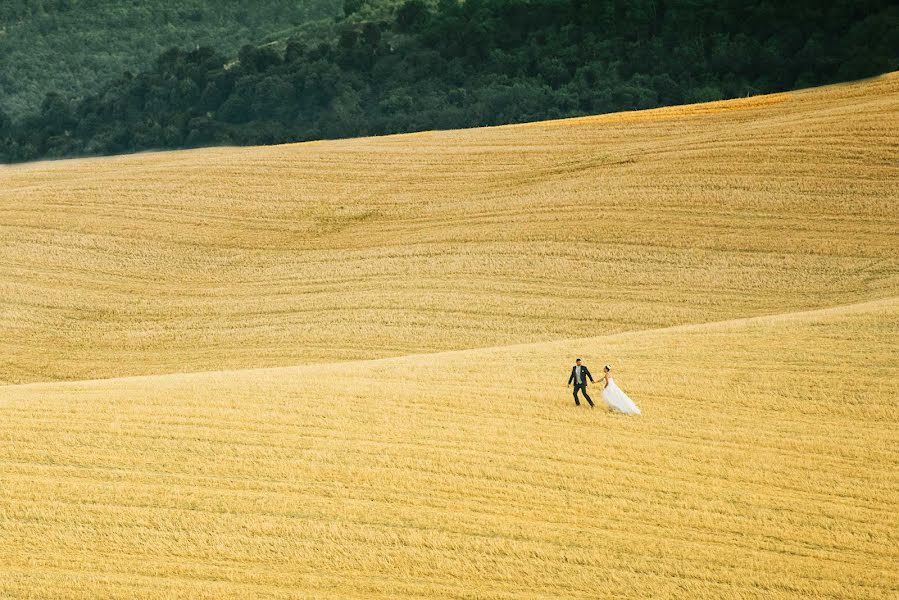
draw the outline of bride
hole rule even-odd
[[[635,404],[615,383],[610,374],[611,369],[611,365],[605,365],[604,370],[604,376],[605,382],[602,394],[603,398],[610,408],[625,414],[641,414],[639,409]]]

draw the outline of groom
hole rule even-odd
[[[580,358],[576,358],[576,363],[572,370],[568,383],[570,386],[574,381],[574,388],[573,395],[576,406],[580,406],[580,402],[578,396],[578,392],[581,391],[592,409],[595,405],[587,392],[587,380],[589,377],[590,382],[595,382],[587,367],[582,365]]]

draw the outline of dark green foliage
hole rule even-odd
[[[397,9],[395,22],[398,30],[404,32],[411,32],[426,26],[430,13],[427,4],[422,0],[407,0]]]
[[[341,0],[145,0],[0,0],[0,107],[15,118],[34,111],[49,90],[71,97],[94,92],[103,84],[127,70],[138,71],[146,69],[157,55],[171,46],[208,46],[231,55],[244,43],[259,42],[269,35],[279,36],[312,20],[331,18],[339,13]]]
[[[344,3],[346,15],[314,35],[292,40],[285,44],[241,47],[236,62],[211,49],[165,51],[145,73],[121,76],[94,95],[80,100],[49,94],[38,113],[9,125],[0,114],[0,159],[8,160],[222,144],[253,144],[509,123],[752,95],[864,77],[899,68],[899,9],[889,1],[741,2],[734,0],[441,0],[406,0],[388,5],[363,0]]]

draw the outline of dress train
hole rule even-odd
[[[639,409],[633,401],[617,386],[612,378],[609,378],[607,387],[602,392],[603,399],[612,409],[625,414],[641,414]]]

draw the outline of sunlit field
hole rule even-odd
[[[893,598],[899,588],[899,74],[863,82],[735,101],[498,128],[241,149],[225,148],[0,167],[0,423],[0,598],[789,598]],[[605,362],[644,414],[633,418],[573,404],[566,381],[576,355],[597,375]]]
[[[838,305],[895,295],[899,285],[897,158],[899,148],[899,74],[866,82],[769,97],[523,126],[257,148],[202,150],[0,167],[0,380],[11,383],[302,364],[582,337]]]

